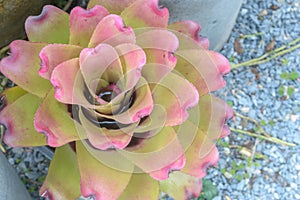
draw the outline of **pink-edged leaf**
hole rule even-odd
[[[123,74],[121,63],[119,59],[119,56],[116,50],[111,46],[107,44],[101,44],[94,48],[87,48],[82,51],[80,55],[80,68],[87,85],[90,85],[91,81],[101,78],[108,82],[116,83],[122,78]]]
[[[101,5],[105,7],[110,13],[115,14],[119,14],[127,7],[136,1],[137,0],[90,0],[88,6],[86,7],[90,8],[94,7],[96,5]]]
[[[63,62],[73,58],[79,57],[80,52],[82,49],[81,47],[73,45],[59,44],[50,44],[48,45],[42,49],[39,55],[41,60],[41,67],[39,71],[39,75],[44,78],[46,79],[50,79],[52,72],[56,66]]]
[[[175,67],[177,60],[173,53],[174,52],[175,52],[179,45],[179,42],[176,36],[171,32],[166,30],[156,29],[145,29],[141,30],[138,30],[139,34],[137,36],[137,44],[142,48],[143,48],[146,53],[147,61],[148,64],[160,64],[169,68],[172,69]]]
[[[88,10],[86,10],[80,7],[76,7],[71,10],[70,17],[70,44],[78,45],[83,47],[87,47],[89,43],[89,41],[97,25],[103,18],[104,17],[110,13],[103,7],[98,5]]]
[[[36,130],[46,135],[47,137],[47,143],[49,146],[56,147],[61,146],[67,143],[80,139],[75,126],[76,121],[73,120],[70,115],[72,115],[68,111],[68,106],[57,101],[54,97],[54,90],[51,90],[45,98],[36,113],[34,119],[34,125]]]
[[[150,177],[148,174],[133,174],[129,183],[125,190],[119,198],[118,200],[146,200],[144,199],[151,200],[157,200],[159,197],[159,182]]]
[[[152,111],[150,115],[143,119],[143,120],[136,129],[135,132],[138,133],[144,133],[151,132],[154,130],[158,130],[162,127],[164,127],[167,120],[167,114],[165,110],[162,106],[154,104],[153,110]],[[151,137],[151,134],[150,135]]]
[[[9,94],[8,99],[16,98],[15,99],[14,103],[9,100],[10,104],[3,108],[3,109],[0,113],[0,124],[4,125],[6,130],[4,135],[3,140],[7,145],[15,147],[38,146],[46,145],[46,139],[44,135],[37,132],[34,128],[33,122],[35,113],[42,101],[42,99],[32,94],[27,93],[17,98],[18,95],[13,95]]]
[[[166,193],[170,196],[176,200],[188,200],[199,197],[201,193],[202,187],[202,180],[198,178],[191,176],[188,175],[181,172],[173,172],[172,174],[171,172],[169,179],[168,179],[164,181],[160,181],[160,190]]]
[[[209,92],[214,91],[221,88],[225,86],[226,83],[223,77],[225,74],[229,73],[230,69],[230,64],[228,60],[222,55],[218,53],[212,51],[208,51],[203,49],[193,49],[191,50],[181,50],[176,52],[177,62],[177,66],[176,64],[175,70],[183,76],[192,83],[193,83],[198,90],[199,95],[202,96]]]
[[[2,59],[0,63],[0,71],[7,77],[15,83],[27,91],[40,97],[44,97],[49,90],[50,90],[51,86],[50,82],[38,76],[38,72],[40,65],[39,53],[46,44],[42,43],[33,43],[26,41],[21,40],[17,40],[10,43],[10,48],[11,54],[7,57]]]
[[[186,173],[201,178],[206,175],[206,170],[208,167],[216,164],[218,160],[218,152],[216,148],[215,143],[219,138],[229,134],[229,129],[226,123],[228,119],[232,117],[233,113],[232,110],[226,103],[219,99],[210,95],[201,96],[198,106],[189,111],[190,116],[188,120],[184,123],[177,127],[177,131],[178,137],[183,147],[186,151],[185,154],[187,161],[184,169],[182,170]]]
[[[199,122],[198,127],[205,132],[215,135],[212,138],[216,139],[222,137],[228,136],[230,134],[230,130],[227,124],[228,120],[229,120],[233,117],[234,113],[233,109],[225,102],[221,99],[218,98],[211,95],[206,95],[202,97],[201,96],[199,103],[199,109],[198,111],[196,110],[192,112],[198,112],[200,111],[201,120]]]
[[[81,191],[82,195],[86,197],[91,196],[96,200],[100,200],[117,199],[122,193],[125,189],[129,182],[131,178],[133,169],[129,173],[116,170],[111,167],[104,164],[94,156],[93,152],[87,149],[82,142],[76,141],[76,149],[81,180]]]
[[[213,137],[213,133],[208,133],[204,132],[196,126],[191,122],[187,120],[185,123],[183,123],[177,131],[178,137],[185,151],[186,162],[185,166],[181,171],[185,173],[196,177],[203,178],[206,174],[207,168],[216,164],[218,160],[219,156],[218,152],[215,145],[215,140]],[[201,115],[200,118],[201,121]]]
[[[72,148],[68,144],[60,147],[56,148],[54,155],[51,162],[50,167],[48,171],[48,174],[40,190],[40,195],[47,198],[47,199],[52,200],[77,199],[80,195],[80,178],[77,163],[76,155]]]
[[[163,180],[167,179],[170,172],[175,170],[179,170],[183,168],[185,163],[185,158],[180,144],[177,138],[176,133],[171,127],[163,127],[162,129],[157,131],[156,135],[149,138],[145,138],[141,143],[135,146],[126,148],[125,150],[118,150],[122,155],[140,168],[145,172],[150,174],[151,177],[157,180]],[[143,137],[137,134],[135,137]]]
[[[153,108],[153,100],[152,96],[151,91],[146,80],[142,77],[141,77],[138,82],[134,91],[134,97],[133,104],[126,110],[121,112],[113,113],[113,115],[107,115],[99,113],[98,116],[110,119],[112,119],[122,124],[127,124],[134,123],[147,116],[150,114]]]
[[[199,97],[198,93],[195,87],[189,82],[176,74],[171,72],[164,77],[162,79],[159,83],[148,79],[149,84],[156,84],[152,90],[153,98],[155,103],[162,106],[167,114],[167,120],[165,126],[173,126],[178,125],[185,121],[188,117],[188,113],[187,110],[192,107],[193,107],[198,103]]]
[[[59,101],[65,104],[75,104],[82,105],[88,108],[96,109],[100,112],[108,114],[112,114],[112,111],[117,111],[119,108],[119,104],[114,107],[110,104],[100,105],[94,105],[95,101],[93,96],[89,94],[89,89],[85,87],[91,87],[90,91],[91,90],[95,89],[95,85],[102,81],[106,82],[107,81],[97,78],[89,82],[91,83],[85,85],[85,81],[81,73],[79,63],[79,58],[76,58],[69,60],[62,63],[55,68],[53,72],[50,80],[55,89],[55,98]],[[94,75],[87,72],[85,72],[89,75]],[[97,69],[94,71],[97,72]],[[89,69],[85,70],[88,71]]]
[[[79,58],[75,58],[64,62],[59,65],[54,69],[50,80],[55,89],[55,93],[54,95],[57,100],[63,103],[68,104],[76,104],[89,106],[90,104],[84,95],[84,89],[85,91],[84,82],[82,76],[80,72],[79,62]]]
[[[115,114],[114,119],[115,119],[120,122],[125,124],[137,122],[138,121],[144,117],[149,115],[151,112],[153,108],[153,99],[151,93],[151,91],[145,79],[141,77],[138,82],[137,84],[134,92],[135,98],[132,105],[126,111],[119,114]]]
[[[121,16],[124,20],[126,24],[134,28],[149,27],[156,27],[167,28],[168,24],[169,16],[169,12],[167,8],[161,8],[158,4],[158,0],[139,0],[132,4],[128,7],[124,9],[124,10],[121,14]]]
[[[121,17],[117,15],[111,14],[112,15],[108,15],[101,20],[96,27],[90,40],[88,47],[95,47],[103,42],[112,46],[116,46],[123,43],[135,43],[135,35],[133,29],[130,27],[125,26],[125,25],[122,18]]]
[[[193,39],[202,47],[206,49],[210,48],[209,47],[209,40],[206,38],[198,35],[201,29],[201,26],[196,22],[189,20],[185,20],[187,21],[182,21],[173,23],[168,26],[168,28],[179,32],[183,34],[185,34]],[[183,43],[188,41],[186,40],[181,40]],[[178,37],[181,38],[183,37]]]
[[[122,64],[124,77],[125,86],[125,90],[128,89],[132,89],[136,84],[141,76],[141,73],[142,69],[146,62],[146,56],[144,51],[138,46],[134,44],[126,43],[127,44],[122,44],[115,47],[115,48],[119,55],[120,56],[120,60]]]
[[[137,45],[144,49],[155,49],[162,50],[170,52],[175,52],[179,45],[179,42],[175,34],[167,30],[155,28],[148,28],[144,29],[137,29],[137,33],[138,33],[136,37]]]
[[[86,134],[89,141],[94,147],[101,150],[105,150],[113,148],[120,149],[124,149],[128,145],[131,140],[132,136],[137,125],[137,123],[129,125],[125,127],[118,126],[114,121],[110,121],[106,119],[98,121],[96,114],[91,111],[79,109],[79,119],[81,123],[82,127],[86,132],[82,134]],[[109,127],[114,127],[114,129],[109,129]]]
[[[69,14],[58,8],[54,6],[50,5],[45,5],[42,12],[39,16],[32,16],[28,17],[25,23],[25,28],[28,38],[32,42],[36,42],[59,43],[63,43],[67,44],[69,41]]]

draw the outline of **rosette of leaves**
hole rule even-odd
[[[0,113],[0,122],[5,128],[4,143],[14,147],[38,146],[47,145],[56,149],[40,194],[50,199],[75,199],[82,195],[99,200],[124,199],[158,199],[160,192],[164,192],[176,199],[188,199],[199,196],[201,191],[201,180],[205,176],[207,167],[215,164],[218,159],[218,152],[215,146],[216,140],[229,134],[229,129],[226,124],[233,112],[227,104],[208,93],[223,87],[225,82],[222,76],[230,71],[229,62],[221,55],[208,49],[208,39],[198,36],[201,27],[193,21],[184,21],[168,24],[169,14],[168,9],[159,7],[158,0],[90,0],[87,10],[76,6],[69,14],[53,6],[45,6],[41,14],[27,18],[25,28],[29,41],[21,40],[13,41],[10,45],[10,55],[0,61],[0,71],[18,85],[3,92],[1,97],[5,106]]]

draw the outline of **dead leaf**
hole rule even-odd
[[[261,11],[258,15],[260,17],[266,16],[268,13],[269,12],[265,9]]]
[[[274,4],[273,3],[270,7],[270,9],[274,10],[278,10],[279,8],[280,7]]]
[[[261,76],[260,75],[259,71],[255,68],[251,68],[251,72],[255,75],[256,79],[256,80],[260,81]]]
[[[274,39],[266,46],[265,51],[268,52],[269,52],[273,50],[275,46],[275,40]]]
[[[243,52],[243,48],[239,40],[240,39],[235,39],[234,44],[234,48],[235,52],[239,53],[237,54],[242,54]]]
[[[252,150],[251,150],[247,148],[243,147],[239,152],[241,154],[246,156],[247,157],[251,157],[252,155]]]

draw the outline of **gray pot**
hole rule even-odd
[[[31,200],[31,198],[25,187],[18,176],[15,171],[8,162],[6,158],[2,153],[0,150],[0,200]]]
[[[222,48],[224,44],[227,40],[235,23],[238,14],[242,4],[243,0],[160,0],[161,4],[168,8],[170,12],[171,18],[171,22],[179,21],[184,20],[193,20],[197,22],[201,25],[202,29],[201,34],[206,37],[210,39],[210,49],[218,51]]]

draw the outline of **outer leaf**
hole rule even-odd
[[[0,96],[1,96],[0,98],[3,104],[2,107],[3,105],[3,107],[12,103],[18,99],[19,98],[26,94],[27,92],[18,86],[14,86],[16,87],[9,88],[3,91]],[[0,110],[1,112],[1,108]]]
[[[199,129],[197,130],[195,139],[191,143],[191,145],[190,145],[185,153],[185,155],[187,159],[186,164],[182,171],[183,172],[192,176],[203,178],[206,174],[206,172],[207,168],[216,164],[219,158],[219,155],[213,139],[208,136],[203,132]],[[189,129],[186,128],[194,127],[193,126],[188,120],[183,126],[183,131],[185,128],[184,134],[182,133],[178,133],[182,135],[178,138],[185,138],[182,140],[186,140],[185,135],[193,134],[195,133],[190,133]]]
[[[65,12],[54,6],[48,5],[44,7],[42,13],[38,16],[32,16],[28,17],[25,23],[25,28],[28,38],[32,42],[36,42],[59,43],[63,43],[67,44],[69,41],[69,15]]]
[[[156,27],[167,28],[168,24],[169,16],[169,12],[167,8],[159,8],[158,1],[159,0],[138,0],[125,9],[121,14],[121,16],[124,20],[126,24],[134,28],[151,27]]]
[[[80,195],[80,178],[77,163],[76,155],[69,145],[64,145],[64,146],[56,148],[55,153],[51,162],[48,174],[40,190],[40,194],[50,200],[62,200],[77,199]]]
[[[142,48],[143,48],[146,53],[147,59],[147,64],[159,64],[165,67],[172,69],[175,67],[177,60],[173,53],[174,52],[176,51],[179,45],[179,42],[176,36],[176,35],[169,31],[158,29],[154,29],[150,28],[152,29],[147,29],[137,30],[137,32],[141,32],[137,35],[137,44]],[[152,74],[154,74],[150,71],[147,71],[147,73]]]
[[[210,91],[214,91],[221,88],[225,86],[226,83],[222,76],[230,72],[230,65],[228,61],[225,57],[218,53],[210,51],[198,49],[191,49],[189,50],[181,50],[176,52],[177,60],[177,64],[175,68],[178,72],[197,87],[199,95],[202,96]]]
[[[155,133],[157,134],[149,138],[145,139],[138,145],[131,147],[127,148],[124,150],[118,150],[122,155],[135,164],[145,172],[149,173],[152,178],[159,180],[163,180],[167,179],[170,172],[174,170],[179,170],[183,168],[185,163],[185,158],[180,144],[177,138],[176,133],[171,127],[165,127]],[[141,134],[140,138],[144,138]],[[139,135],[134,136],[139,137]]]
[[[164,77],[160,82],[156,83],[154,81],[148,80],[149,84],[150,83],[156,84],[152,91],[154,102],[159,105],[166,109],[167,115],[167,120],[165,126],[174,126],[182,123],[188,118],[188,114],[187,109],[195,106],[198,102],[199,98],[198,93],[195,87],[190,83],[188,81],[173,73],[170,73]],[[178,84],[173,84],[176,82]]]
[[[10,46],[11,54],[7,57],[2,59],[0,63],[0,70],[3,74],[25,90],[31,93],[41,97],[45,96],[51,87],[51,84],[46,80],[38,76],[38,72],[40,65],[39,53],[46,44],[42,43],[33,43],[25,41],[19,40],[11,42]]]
[[[144,199],[151,200],[157,200],[159,195],[159,186],[158,181],[157,181],[153,179],[147,174],[133,174],[129,183],[127,187],[118,200],[146,200]]]
[[[198,126],[202,131],[212,134],[214,139],[215,139],[229,135],[230,131],[230,130],[227,124],[228,120],[232,118],[234,114],[233,110],[227,103],[220,99],[211,95],[206,95],[201,98],[199,102],[200,112],[200,116],[202,116]]]
[[[218,160],[218,152],[215,145],[215,141],[221,137],[229,134],[229,129],[226,123],[227,120],[231,117],[233,113],[230,107],[225,103],[217,98],[210,95],[205,96],[201,97],[198,106],[190,110],[190,116],[188,120],[177,128],[177,133],[182,145],[185,150],[186,148],[185,156],[187,157],[187,161],[183,171],[188,174],[201,178],[206,175],[206,170],[208,167],[216,164]]]
[[[119,14],[127,7],[136,1],[137,0],[90,0],[88,6],[88,8],[91,8],[95,6],[96,5],[101,5],[105,7],[111,13],[115,14]]]
[[[87,47],[90,39],[97,25],[102,19],[104,17],[110,13],[103,7],[101,6],[96,6],[88,10],[86,10],[80,7],[77,7],[73,8],[70,14],[70,44],[78,45],[83,47]]]
[[[52,73],[55,67],[59,65],[61,63],[70,59],[74,58],[79,57],[80,52],[82,49],[81,47],[73,45],[55,44],[50,44],[48,45],[42,49],[39,55],[41,60],[41,68],[39,71],[39,75],[44,78],[46,79],[50,79]]]
[[[137,43],[141,48],[146,49],[155,49],[162,50],[170,52],[175,52],[179,45],[179,42],[176,36],[176,35],[169,31],[163,29],[153,28],[147,28],[143,29],[137,29],[137,34],[138,32],[137,38],[136,36]]]
[[[202,187],[202,183],[201,179],[187,175],[181,172],[173,172],[167,180],[163,181],[160,182],[160,187],[161,191],[165,192],[176,200],[190,200],[190,199],[198,197],[200,195]]]
[[[38,146],[46,145],[46,140],[45,136],[35,131],[33,124],[34,115],[42,100],[42,99],[34,95],[28,93],[18,98],[13,102],[4,108],[0,113],[0,124],[3,124],[6,128],[3,140],[7,145],[15,147]]]
[[[201,29],[201,26],[196,22],[188,20],[185,21],[176,22],[174,23],[169,25],[168,28],[179,32],[185,34],[190,37],[194,39],[200,46],[206,49],[210,48],[209,47],[209,41],[208,39],[198,35]],[[189,42],[186,40],[182,40],[182,42]],[[183,37],[178,37],[181,38]]]
[[[112,14],[105,17],[100,21],[96,27],[94,32],[89,43],[88,47],[95,47],[103,42],[112,46],[116,46],[123,43],[135,43],[135,35],[133,30],[131,27],[127,27],[124,23],[122,18],[121,17],[117,15]]]
[[[121,194],[125,189],[129,182],[131,177],[131,172],[127,173],[116,170],[109,167],[105,165],[95,158],[91,152],[87,150],[85,146],[81,142],[77,141],[76,144],[76,149],[81,180],[81,189],[82,195],[86,197],[91,196],[96,200],[116,200]]]
[[[56,147],[61,146],[72,141],[80,139],[75,126],[76,121],[73,120],[68,112],[67,105],[59,103],[54,97],[54,90],[51,90],[45,98],[36,113],[34,119],[34,125],[37,131],[44,133],[47,137],[47,143],[49,146]]]

